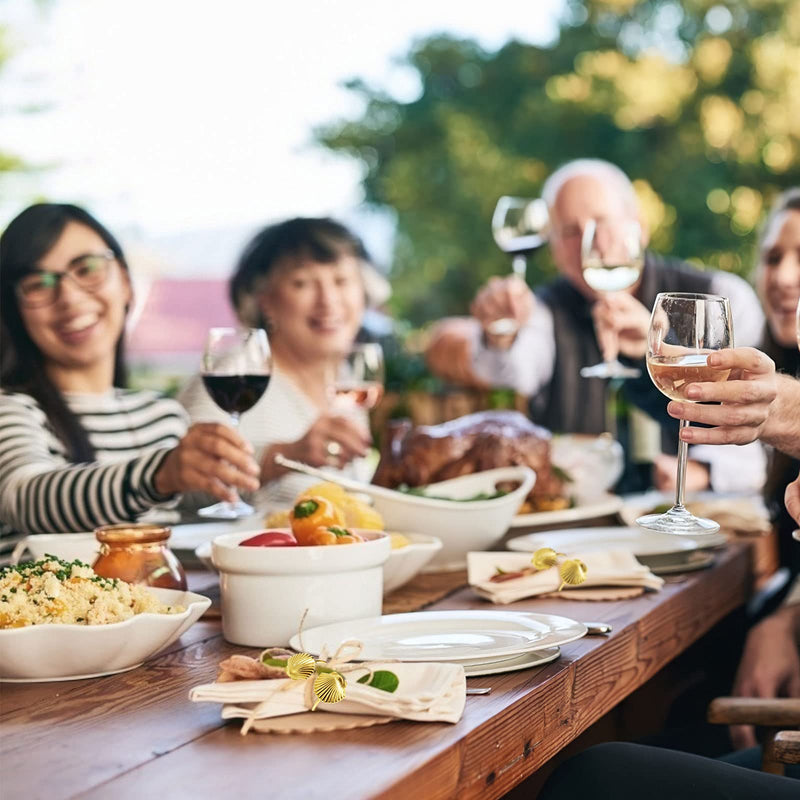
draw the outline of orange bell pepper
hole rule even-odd
[[[310,541],[317,528],[331,526],[341,526],[344,522],[342,514],[327,498],[316,496],[310,496],[302,499],[296,503],[289,516],[292,531],[299,545],[303,546],[315,543]]]
[[[344,544],[350,544],[363,541],[361,537],[349,530],[339,526],[319,526],[304,544],[310,545],[321,545],[326,546]]]

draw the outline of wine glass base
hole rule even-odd
[[[226,502],[220,502],[213,505],[202,508],[197,511],[198,516],[220,519],[236,519],[249,516],[253,514],[255,510],[252,506],[240,500],[238,500],[234,503]]]
[[[716,522],[707,518],[697,517],[681,506],[676,506],[662,514],[649,514],[636,519],[636,524],[643,528],[661,533],[684,536],[699,536],[717,533],[720,529],[720,525]]]
[[[588,378],[636,378],[641,376],[641,370],[633,367],[627,367],[617,360],[609,362],[605,362],[588,367],[585,367],[580,370],[581,377]]]

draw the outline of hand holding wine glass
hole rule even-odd
[[[527,255],[542,246],[545,242],[544,232],[548,224],[549,217],[545,201],[539,198],[535,199],[504,196],[498,199],[492,218],[492,230],[494,238],[500,249],[512,255],[512,273],[524,287],[527,268]],[[498,312],[506,316],[497,316],[483,323],[488,334],[495,336],[514,336],[521,324],[517,314],[504,312],[501,308]]]
[[[727,375],[727,380],[705,380],[685,386],[686,400],[674,400],[667,405],[668,414],[677,419],[700,423],[711,427],[682,427],[680,433],[681,439],[692,444],[746,444],[760,438],[769,419],[772,405],[778,395],[778,388],[775,363],[764,353],[752,347],[739,347],[712,352],[708,357],[707,366],[711,369]]]
[[[155,490],[165,496],[186,492],[202,492],[210,494],[224,501],[235,502],[237,498],[236,490],[254,491],[259,488],[259,468],[253,456],[253,447],[231,428],[220,423],[200,422],[192,425],[176,447],[169,452],[162,462],[154,477]]]
[[[581,259],[583,278],[587,285],[602,295],[621,292],[634,286],[640,278],[644,262],[641,226],[634,220],[597,220],[591,219],[586,222],[581,241]],[[600,318],[604,323],[597,327],[600,342],[605,362],[581,369],[582,377],[616,378],[639,377],[640,370],[625,366],[619,362],[618,325],[615,320]],[[602,311],[614,311],[609,303],[607,309],[598,309],[598,314]]]
[[[206,389],[214,402],[230,415],[232,427],[237,429],[240,415],[254,406],[265,392],[269,383],[271,372],[271,356],[266,332],[260,329],[211,328],[208,333],[203,358],[202,378]],[[238,498],[235,502],[224,501],[198,510],[200,516],[205,516],[232,519],[253,514],[254,508]]]
[[[652,312],[648,340],[647,368],[653,382],[660,391],[673,401],[696,402],[687,390],[698,382],[721,382],[728,378],[730,370],[718,369],[708,365],[709,355],[716,350],[733,347],[732,321],[728,299],[719,296],[698,294],[662,293],[657,296]],[[637,519],[637,525],[660,532],[682,535],[693,535],[713,533],[719,530],[719,524],[711,520],[694,516],[683,506],[687,450],[686,441],[682,436],[679,440],[676,499],[675,505],[664,514],[650,514]],[[680,423],[682,431],[690,422],[682,418]]]

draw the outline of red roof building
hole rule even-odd
[[[228,299],[228,279],[161,279],[153,281],[148,287],[136,285],[137,307],[132,318],[127,341],[127,356],[132,365],[175,366],[198,367],[208,328],[220,326],[234,326],[238,324]]]

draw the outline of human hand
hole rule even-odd
[[[675,418],[712,425],[712,428],[683,427],[680,432],[681,440],[695,444],[745,444],[758,439],[768,418],[771,405],[777,396],[777,385],[774,362],[762,352],[749,346],[716,351],[708,355],[708,366],[721,371],[730,370],[727,381],[693,383],[686,388],[686,397],[699,402],[691,403],[672,401],[667,406],[668,413]],[[705,402],[718,402],[722,405],[700,405]]]
[[[482,388],[488,388],[474,373],[472,367],[472,344],[476,331],[476,320],[468,318],[446,318],[431,328],[430,340],[425,353],[426,361],[431,371],[440,378],[458,385]]]
[[[224,501],[234,502],[238,499],[236,489],[255,491],[259,488],[259,468],[253,457],[253,447],[231,428],[220,423],[197,423],[192,425],[176,447],[170,451],[154,476],[155,489],[159,494],[166,495],[190,491],[204,491]]]
[[[790,606],[777,611],[752,628],[747,638],[732,692],[733,696],[767,698],[800,696],[800,662],[795,635],[797,609]],[[753,726],[731,726],[731,737],[737,749],[755,746],[757,743]]]
[[[664,454],[660,454],[655,460],[653,466],[653,480],[655,487],[661,491],[668,492],[675,491],[677,483],[677,457]],[[710,487],[710,470],[705,464],[689,459],[687,463],[685,482],[685,490],[689,492],[702,491]]]
[[[592,307],[592,312],[597,338],[605,360],[613,360],[620,354],[633,359],[643,359],[647,352],[647,340],[650,321],[650,311],[632,295],[625,292],[601,294]]]
[[[800,474],[798,474],[798,478],[787,486],[784,497],[786,508],[789,513],[800,527]]]
[[[534,296],[523,279],[516,275],[510,275],[502,278],[497,276],[490,278],[486,285],[479,290],[470,308],[470,312],[480,323],[491,346],[507,350],[513,343],[515,334],[492,334],[491,324],[501,319],[511,319],[519,327],[527,323],[534,309]]]
[[[351,417],[329,414],[321,415],[303,437],[295,442],[274,448],[287,457],[314,466],[331,466],[340,468],[357,457],[365,456],[371,443],[369,432]]]

